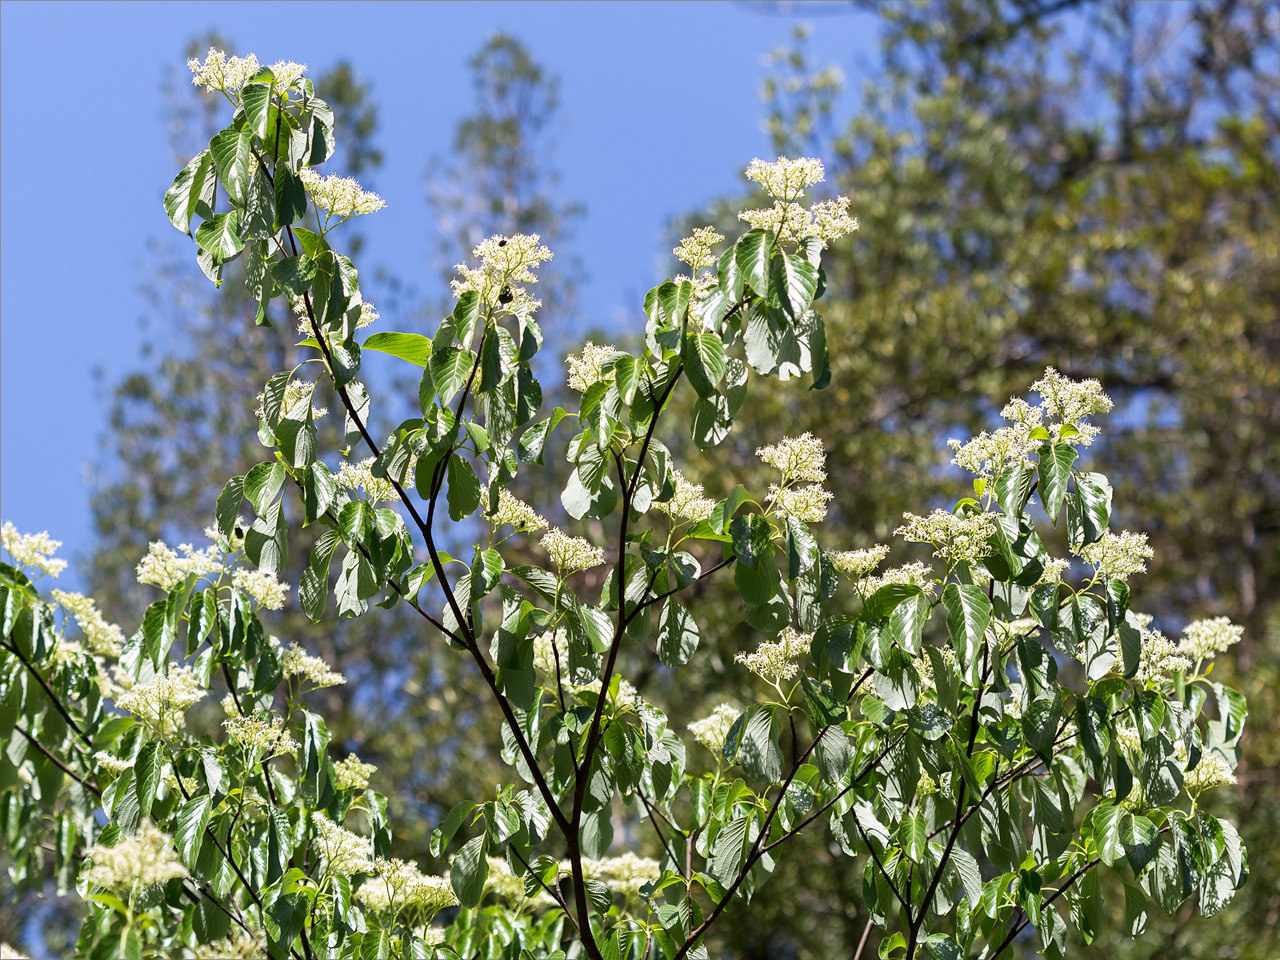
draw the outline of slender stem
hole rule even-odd
[[[655,818],[656,810],[641,790],[637,788],[636,795],[640,798],[648,813],[649,819],[667,854],[677,867],[680,861],[676,856],[665,834]]]
[[[540,877],[534,874],[539,886],[554,899],[576,930],[578,929],[577,921],[569,909],[560,891],[547,885]],[[508,847],[524,867],[526,871],[532,872],[530,865],[514,844]]]
[[[1101,857],[1095,857],[1081,867],[1059,888],[1050,896],[1043,900],[1043,906],[1048,907],[1063,894],[1085,873],[1101,862]],[[992,960],[1007,948],[1017,936],[1028,924],[1031,919],[1024,914],[1022,921],[1016,924],[1006,937],[988,958]]]
[[[93,746],[92,740],[76,720],[70,714],[45,679],[26,658],[16,646],[0,641],[0,646],[14,654],[32,676],[34,676],[57,710],[89,748]]]
[[[66,774],[84,786],[96,795],[101,797],[101,791],[97,786],[74,771],[35,738],[20,724],[14,723],[14,729],[22,735],[26,740]]]
[[[857,947],[852,957],[852,960],[860,960],[864,950],[868,942],[869,936],[874,924],[872,919],[869,916],[867,921]]]

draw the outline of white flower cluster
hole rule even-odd
[[[867,548],[826,554],[828,559],[837,571],[852,579],[861,579],[881,564],[888,555],[889,547],[885,545],[877,545]]]
[[[239,568],[232,575],[232,586],[243,592],[261,608],[277,610],[283,607],[290,586],[280,581],[274,576],[262,571]]]
[[[510,902],[517,903],[526,899],[523,880],[515,875],[505,858],[487,857],[488,869],[484,889],[485,893],[491,893]]]
[[[138,583],[154,585],[167,591],[190,574],[208,578],[221,572],[223,558],[221,552],[216,544],[198,551],[190,544],[181,544],[178,548],[182,555],[175,551],[162,541],[152,541],[149,546],[148,552],[136,566]]]
[[[722,703],[708,716],[688,724],[687,728],[697,742],[718,755],[731,728],[741,714],[739,709],[727,703]]]
[[[251,934],[237,928],[231,931],[229,937],[206,944],[200,944],[188,951],[189,960],[266,960],[268,953],[262,934]]]
[[[1224,785],[1237,783],[1237,778],[1228,762],[1217,752],[1210,751],[1203,754],[1195,768],[1184,773],[1184,786],[1188,794],[1194,797],[1207,790]]]
[[[567,671],[568,636],[563,626],[553,631],[544,632],[536,636],[533,643],[533,664],[536,670],[549,677],[554,678],[557,672],[556,660],[558,656],[562,677]]]
[[[1145,533],[1122,532],[1116,533],[1109,530],[1104,532],[1100,539],[1075,551],[1082,559],[1094,566],[1098,575],[1110,579],[1126,580],[1130,575],[1146,572],[1146,561],[1154,556]]]
[[[360,873],[372,874],[375,870],[370,839],[361,836],[341,826],[319,812],[314,812],[311,817],[312,826],[324,859],[327,871],[335,874],[350,875]]]
[[[422,874],[414,864],[398,859],[377,859],[374,863],[377,879],[369,879],[356,894],[365,905],[376,912],[395,913],[408,909],[417,911],[429,916],[441,909],[458,903],[449,881],[445,878]]]
[[[298,676],[305,682],[309,682],[317,689],[346,684],[346,678],[340,673],[331,669],[323,658],[307,654],[304,648],[295,642],[286,649],[281,659],[281,665],[284,676]]]
[[[342,760],[334,763],[333,768],[335,781],[338,788],[359,791],[367,789],[370,778],[378,769],[376,765],[361,761],[356,755],[352,754]]]
[[[97,608],[94,600],[82,594],[53,589],[52,598],[66,610],[73,615],[84,636],[86,646],[92,653],[103,656],[118,657],[124,641],[124,636],[121,628],[106,621]]]
[[[235,715],[225,720],[223,725],[231,739],[250,751],[261,751],[264,757],[268,757],[285,754],[295,754],[299,748],[298,744],[288,732],[283,729],[284,719],[280,717],[261,718],[252,716]]]
[[[298,420],[305,420],[307,408],[311,403],[315,387],[315,382],[302,379],[290,379],[286,385],[280,408],[282,415]],[[257,394],[256,400],[255,415],[260,419],[264,418],[265,402],[265,391]],[[326,408],[311,406],[312,419],[323,418],[328,412]]]
[[[673,478],[675,490],[671,498],[663,502],[653,501],[654,508],[674,519],[689,522],[698,522],[710,517],[716,505],[716,500],[703,496],[704,490],[703,485],[690,482],[679,470],[673,470]]]
[[[369,837],[363,837],[319,813],[311,813],[311,826],[324,858],[326,870],[331,873],[339,873],[349,877],[354,873],[374,873],[374,847]]]
[[[930,688],[935,687],[932,658],[922,650],[921,655],[914,659],[915,664],[921,679],[922,686]],[[949,645],[941,645],[937,647],[944,661],[954,670],[957,663],[954,652]],[[1017,703],[1017,701],[1009,701],[1009,703]]]
[[[1043,571],[1037,584],[1043,584],[1060,582],[1065,571],[1070,567],[1071,561],[1064,558],[1046,558],[1042,561]]]
[[[659,876],[661,872],[659,864],[654,860],[628,852],[621,855],[595,860],[587,858],[583,859],[583,874],[588,879],[595,879],[605,883],[614,891],[620,893],[626,898],[632,898],[637,895],[640,887]]]
[[[344,220],[353,216],[370,214],[385,208],[386,204],[378,194],[364,190],[355,179],[336,175],[321,176],[309,168],[303,168],[299,173],[299,178],[316,206],[326,211],[326,218],[335,216]]]
[[[813,634],[800,634],[788,625],[782,632],[777,640],[760,644],[753,653],[739,652],[735,657],[735,662],[745,665],[749,670],[771,683],[793,679],[799,672],[798,659],[809,652]]]
[[[538,282],[533,270],[543,262],[551,259],[553,255],[548,246],[541,244],[539,235],[514,234],[508,236],[496,235],[483,241],[472,250],[473,256],[481,261],[480,268],[471,268],[462,263],[456,266],[459,277],[450,282],[455,298],[469,291],[475,291],[482,302],[491,308],[499,306],[511,313],[526,314],[535,310],[542,304],[521,286]]]
[[[301,80],[307,69],[307,65],[289,61],[278,61],[272,64],[270,68],[273,74],[276,86],[281,89],[288,89]]]
[[[189,59],[187,64],[193,75],[192,83],[197,86],[204,86],[207,92],[220,91],[230,95],[238,94],[240,90],[261,68],[256,56],[252,54],[246,57],[232,56],[228,58],[224,52],[211,47],[202,63],[198,58]]]
[[[1244,628],[1234,624],[1225,616],[1194,621],[1185,627],[1182,640],[1178,643],[1178,651],[1193,661],[1198,661],[1211,658],[1217,653],[1224,652],[1241,640]]]
[[[932,590],[932,569],[924,563],[918,561],[890,569],[880,576],[866,577],[858,582],[857,587],[864,597],[869,597],[882,587],[889,585],[913,585],[925,590]]]
[[[26,955],[20,952],[6,942],[0,941],[0,956],[8,960],[31,960]]]
[[[570,536],[557,528],[552,528],[540,539],[540,544],[563,575],[595,567],[605,562],[604,550],[593,545],[584,538]]]
[[[397,498],[395,488],[390,479],[375,477],[370,470],[374,462],[373,456],[353,464],[344,460],[335,479],[338,485],[354,493],[358,489],[363,489],[369,500],[373,503]],[[412,486],[414,482],[414,471],[412,466],[404,478],[404,485]]]
[[[821,241],[824,249],[830,242],[857,230],[859,226],[857,219],[848,214],[849,200],[843,196],[832,200],[820,202],[807,210],[797,203],[776,201],[772,207],[741,212],[738,217],[755,229],[769,230],[780,240],[797,243],[810,238],[816,238]]]
[[[140,888],[189,875],[172,844],[171,839],[146,819],[132,837],[123,838],[114,846],[94,845],[85,850],[85,856],[92,864],[81,872],[81,877],[92,885],[108,888],[132,888],[136,883]]]
[[[825,464],[826,455],[821,440],[807,432],[800,436],[784,438],[778,444],[757,448],[756,457],[781,472],[783,484],[803,481],[819,483],[826,479]]]
[[[547,520],[536,512],[533,507],[516,497],[503,487],[499,492],[499,498],[497,508],[491,518],[494,528],[509,524],[517,531],[530,532],[547,527]]]
[[[768,490],[768,500],[775,505],[782,514],[806,523],[819,522],[825,519],[829,504],[834,495],[817,484],[781,487],[774,483]]]
[[[118,776],[126,769],[131,768],[134,764],[134,760],[125,760],[105,751],[97,751],[92,757],[99,768],[114,776]]]
[[[12,523],[6,521],[0,529],[0,545],[14,560],[18,565],[38,570],[42,573],[57,577],[65,568],[68,562],[51,556],[61,547],[62,542],[49,537],[47,531],[36,534],[24,535],[19,533]]]
[[[1140,754],[1142,750],[1142,743],[1141,736],[1133,726],[1118,726],[1113,733],[1117,746],[1132,753]]]
[[[1019,426],[1006,426],[989,433],[984,431],[964,444],[955,439],[949,439],[948,444],[954,452],[952,463],[973,474],[992,482],[1009,466],[1026,461],[1035,443],[1028,438],[1029,431]]]
[[[1042,378],[1030,388],[1041,395],[1045,414],[1061,423],[1074,425],[1079,428],[1082,422],[1090,416],[1107,412],[1113,408],[1113,402],[1103,391],[1099,381],[1092,379],[1074,381],[1064,376],[1050,366]]]
[[[965,517],[937,508],[926,517],[904,512],[905,523],[894,532],[909,542],[930,543],[935,547],[934,556],[942,559],[950,566],[960,563],[974,564],[991,552],[987,542],[995,533],[996,523],[991,515],[983,513]]]
[[[765,162],[758,158],[752,160],[745,173],[746,177],[760,186],[775,200],[789,202],[800,198],[807,188],[824,180],[825,172],[822,161],[812,158],[789,159],[781,155],[775,162]]]
[[[1147,628],[1151,619],[1149,615],[1140,615],[1139,620],[1141,625],[1142,647],[1136,680],[1141,683],[1161,682],[1178,672],[1188,672],[1191,668],[1192,662],[1180,652],[1178,646],[1171,642],[1159,631],[1152,631]]]
[[[617,351],[613,345],[597,345],[589,339],[583,345],[580,354],[570,354],[565,358],[569,368],[567,383],[570,388],[583,393],[596,383],[606,379],[602,369],[606,360]]]
[[[192,667],[183,665],[171,668],[167,674],[158,674],[146,682],[133,685],[114,699],[117,707],[134,715],[165,733],[175,732],[181,729],[185,720],[185,711],[205,697],[208,692],[201,684]],[[116,679],[123,680],[123,676],[118,674]]]
[[[696,272],[717,263],[718,257],[712,252],[715,245],[723,241],[725,237],[717,232],[713,226],[695,228],[692,236],[683,238],[680,245],[673,249],[674,255]]]

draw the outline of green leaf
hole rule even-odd
[[[717,395],[718,385],[724,376],[727,368],[727,354],[723,343],[719,336],[709,331],[691,329],[685,338],[683,355],[686,376],[700,396],[707,398]]]
[[[447,497],[450,517],[456,522],[464,519],[472,514],[479,506],[481,494],[481,485],[470,463],[458,454],[452,454],[449,459],[447,468],[448,484]]]
[[[475,358],[471,352],[461,350],[451,345],[444,346],[434,345],[429,358],[429,368],[437,395],[442,404],[448,404],[466,382]]]
[[[285,227],[296,223],[305,216],[307,208],[307,194],[301,182],[285,163],[276,167],[273,183],[275,206],[273,227],[277,231]],[[308,256],[315,257],[320,251],[323,240],[316,244],[309,244],[303,233],[313,237],[318,236],[310,231],[305,231],[300,228],[294,231]]]
[[[265,138],[268,132],[272,87],[270,83],[247,83],[241,88],[240,99],[246,121],[246,127],[260,138]]]
[[[1018,517],[1022,515],[1030,495],[1035,469],[1030,463],[1020,462],[1009,466],[996,479],[994,487],[997,499],[1003,511],[1011,517]]]
[[[259,517],[266,511],[267,507],[278,495],[284,483],[286,472],[284,465],[278,461],[268,461],[254,466],[245,477],[243,485],[243,496],[252,503]]]
[[[431,359],[432,341],[428,338],[419,334],[391,332],[380,332],[372,335],[362,343],[362,350],[373,350],[394,356],[420,367],[426,367]]]
[[[750,778],[769,783],[778,782],[782,777],[781,756],[776,739],[773,709],[758,704],[748,711],[737,746],[735,758]]]
[[[764,298],[768,296],[770,275],[769,261],[774,239],[771,233],[762,229],[753,229],[743,236],[736,244],[734,250],[735,259],[746,283],[757,296]]]
[[[980,670],[981,653],[985,648],[984,636],[990,621],[992,610],[990,600],[982,589],[975,585],[950,583],[944,588],[942,600],[948,611],[948,630],[963,673],[973,676]]]
[[[902,849],[904,855],[910,860],[918,864],[924,864],[924,858],[928,851],[928,845],[927,828],[922,813],[916,811],[903,817],[898,830],[898,842]]]
[[[234,126],[226,128],[211,139],[209,147],[219,177],[233,203],[242,207],[246,201],[250,175],[254,165],[252,150],[253,133],[242,124],[238,127]]]
[[[450,869],[450,878],[453,889],[463,907],[468,908],[475,908],[481,900],[488,873],[487,850],[487,833],[469,840],[461,849],[452,862]]]
[[[274,282],[294,296],[301,297],[309,288],[317,273],[317,262],[304,254],[298,257],[291,257],[271,262],[269,272]]]
[[[211,217],[216,179],[213,175],[213,162],[211,152],[206,149],[197,154],[178,174],[164,196],[164,207],[171,222],[176,228],[190,236],[192,218],[197,215],[203,218]]]
[[[206,794],[188,799],[179,810],[176,829],[174,833],[174,843],[184,864],[194,873],[197,865],[208,825],[212,801],[212,797]]]
[[[729,822],[722,827],[711,847],[711,873],[723,884],[727,886],[734,881],[745,859],[750,817],[743,817]]]
[[[803,258],[782,253],[772,259],[772,268],[773,274],[771,281],[784,310],[794,320],[802,316],[812,304],[817,287],[818,275],[816,267]]]
[[[1078,455],[1074,447],[1064,444],[1041,446],[1038,465],[1039,481],[1039,492],[1046,512],[1051,522],[1056,523],[1056,518],[1067,490],[1071,467]]]
[[[1020,722],[1024,737],[1031,748],[1046,764],[1050,762],[1059,724],[1061,711],[1061,701],[1059,697],[1036,699],[1026,707]]]
[[[217,214],[200,225],[195,232],[195,239],[199,246],[221,261],[230,260],[239,254],[244,247],[244,240],[241,235],[240,228],[239,212],[234,210],[227,213]]]
[[[735,553],[740,564],[754,569],[761,561],[772,562],[774,552],[771,540],[772,530],[768,521],[760,514],[749,514],[733,519],[729,526]]]
[[[160,743],[155,740],[144,745],[140,751],[135,762],[135,782],[140,816],[147,819],[150,815],[164,762],[159,753]]]
[[[964,954],[959,944],[950,935],[938,933],[928,935],[924,940],[924,944],[931,956],[936,960],[963,960]]]
[[[227,481],[217,500],[215,515],[218,530],[225,537],[229,537],[238,518],[240,505],[243,499],[244,476],[236,476]]]
[[[700,637],[697,623],[689,611],[673,598],[668,598],[664,603],[658,625],[658,652],[662,663],[669,667],[684,665],[696,650]]]
[[[464,800],[453,807],[443,823],[432,831],[429,843],[429,849],[432,856],[441,857],[444,851],[464,822],[466,817],[475,809],[476,804],[471,801]]]
[[[1111,511],[1113,490],[1105,475],[1098,473],[1078,473],[1075,479],[1075,491],[1067,498],[1068,516],[1068,542],[1074,546],[1090,544],[1098,540],[1108,527]]]

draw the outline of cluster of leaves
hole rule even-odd
[[[263,306],[282,295],[305,317],[310,347],[345,409],[340,448],[367,447],[364,481],[342,485],[322,459],[311,396],[287,401],[296,369],[274,375],[264,389],[259,439],[275,456],[227,484],[216,508],[219,542],[238,543],[238,513],[246,499],[255,511],[242,551],[265,575],[280,571],[289,543],[287,512],[322,530],[298,590],[304,611],[319,620],[332,592],[343,616],[404,602],[476,668],[491,692],[513,781],[455,808],[431,838],[462,909],[431,925],[446,899],[412,868],[390,862],[384,797],[339,786],[323,722],[283,689],[285,655],[239,588],[186,575],[149,609],[116,663],[115,682],[139,686],[179,670],[171,654],[180,638],[200,688],[221,670],[239,714],[297,740],[297,753],[176,731],[159,717],[132,720],[103,708],[104,664],[86,652],[67,658],[50,609],[19,570],[6,568],[2,698],[9,750],[2,812],[23,864],[38,865],[48,837],[62,876],[94,905],[80,937],[85,955],[170,955],[246,936],[247,949],[282,956],[553,956],[574,948],[591,957],[704,956],[707,929],[767,879],[790,839],[822,820],[851,861],[863,858],[864,898],[877,923],[893,930],[882,956],[998,954],[1030,923],[1047,952],[1063,953],[1068,921],[1093,938],[1101,909],[1095,867],[1103,863],[1131,879],[1132,923],[1142,924],[1148,895],[1170,911],[1198,889],[1203,912],[1214,913],[1245,878],[1244,854],[1231,824],[1200,814],[1183,781],[1211,755],[1229,772],[1237,760],[1244,701],[1196,670],[1144,670],[1145,622],[1128,609],[1128,586],[1101,566],[1080,590],[1064,585],[1028,511],[1037,488],[1052,524],[1065,505],[1067,538],[1077,554],[1109,536],[1110,485],[1075,467],[1083,423],[1026,428],[1026,450],[945,516],[982,534],[967,552],[934,540],[944,567],[876,578],[820,547],[812,527],[826,510],[788,508],[795,479],[821,479],[821,457],[763,496],[740,487],[705,510],[679,511],[682,479],[657,427],[680,384],[694,391],[691,439],[706,449],[727,439],[752,376],[829,378],[823,321],[811,307],[824,290],[820,239],[784,242],[765,228],[746,231],[702,278],[666,280],[647,295],[644,350],[607,352],[583,381],[579,408],[538,419],[542,393],[529,365],[542,340],[526,285],[543,253],[535,237],[496,237],[476,248],[482,266],[463,275],[455,308],[433,337],[384,332],[356,341],[363,306],[354,264],[329,246],[327,220],[300,227],[309,207],[302,170],[331,153],[329,128],[304,79],[282,87],[266,71],[232,94],[236,117],[177,178],[165,201],[177,227],[194,231],[206,274],[248,249],[248,281]],[[769,684],[711,745],[715,769],[692,763],[673,719],[637,696],[615,669],[624,644],[642,644],[671,670],[695,656],[701,631],[682,593],[730,566],[749,626],[782,639],[755,670]],[[499,536],[509,484],[547,455],[554,429],[572,421],[579,429],[564,451],[572,470],[561,505],[586,531],[607,531],[613,555],[595,603],[580,588],[580,571],[606,562],[599,547],[554,531],[544,541],[552,564],[507,566]],[[81,873],[76,855],[131,841],[150,819],[172,839],[184,875],[118,896]],[[359,357],[372,348],[421,367],[420,416],[403,422],[382,445],[369,434]],[[466,563],[437,547],[442,503],[454,524],[488,516],[489,533]],[[617,823],[653,830],[660,860],[615,854]],[[1084,660],[1088,683],[1076,691],[1058,683],[1057,656]],[[212,172],[233,208],[217,214]],[[339,856],[334,830],[356,851]],[[1217,719],[1200,717],[1212,694]]]

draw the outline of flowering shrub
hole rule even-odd
[[[1075,383],[1052,370],[1004,410],[1006,427],[951,446],[973,489],[951,509],[904,517],[899,536],[932,547],[934,559],[881,570],[890,548],[821,546],[815,528],[834,507],[821,439],[805,433],[757,450],[773,482],[716,498],[679,470],[658,426],[677,388],[695,393],[690,440],[706,450],[726,441],[753,377],[829,380],[820,300],[824,246],[856,227],[844,199],[801,204],[824,174],[818,160],[754,161],[747,172],[773,204],[741,215],[750,228],[732,244],[706,227],[676,248],[691,271],[648,292],[642,350],[588,344],[567,366],[578,409],[540,416],[542,391],[529,363],[540,348],[536,269],[552,255],[536,236],[490,237],[458,271],[455,308],[434,333],[359,332],[375,319],[353,263],[331,245],[340,223],[384,206],[352,180],[313,172],[333,152],[333,116],[296,63],[266,66],[213,52],[192,71],[234,107],[230,125],[180,172],[163,200],[173,225],[195,237],[199,266],[214,281],[239,257],[265,323],[272,300],[284,299],[344,415],[321,443],[314,383],[280,371],[257,398],[265,461],[225,484],[207,546],[152,544],[138,578],[161,591],[128,639],[86,597],[39,588],[63,569],[53,540],[5,528],[0,665],[0,815],[17,883],[77,891],[88,907],[76,950],[85,957],[666,957],[707,957],[704,937],[726,913],[741,913],[801,830],[828,830],[861,884],[886,957],[997,957],[1030,925],[1046,954],[1063,956],[1071,929],[1088,943],[1104,918],[1099,865],[1121,876],[1130,932],[1142,932],[1151,900],[1168,913],[1194,894],[1204,915],[1219,912],[1248,873],[1236,828],[1200,809],[1202,794],[1233,779],[1246,707],[1239,694],[1210,680],[1214,657],[1241,637],[1227,620],[1193,623],[1175,644],[1132,607],[1129,583],[1152,554],[1143,535],[1110,530],[1113,491],[1106,478],[1077,464],[1110,404],[1097,382]],[[450,811],[430,839],[439,874],[391,856],[392,822],[372,764],[339,753],[304,694],[345,681],[299,641],[268,632],[292,585],[277,580],[290,548],[290,523],[318,532],[295,597],[310,617],[366,615],[369,605],[409,604],[442,654],[469,658],[488,686],[510,780]],[[735,658],[754,678],[749,702],[665,712],[618,673],[620,650],[638,644],[673,672],[699,654],[700,624],[688,598],[696,584],[717,576],[733,581],[746,623],[765,638]],[[381,442],[372,437],[360,356],[374,349],[421,368],[420,411]],[[562,451],[572,469],[558,505],[522,503],[509,487]],[[451,557],[438,543],[448,523],[479,536],[469,557]],[[191,713],[222,685],[222,723],[197,723]],[[583,572],[604,566],[601,594],[586,596]],[[571,534],[542,516],[562,509]]]

